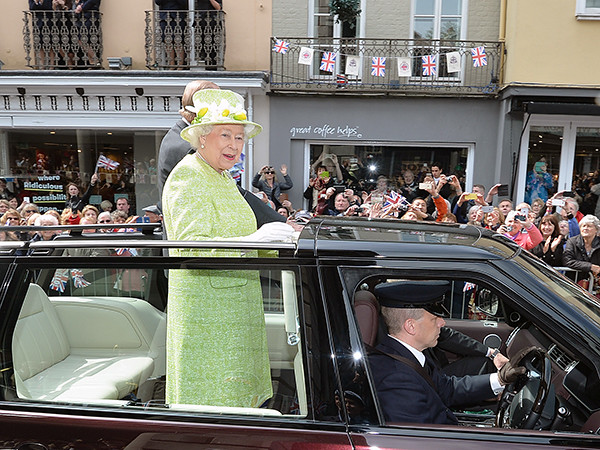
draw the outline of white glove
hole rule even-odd
[[[281,242],[290,241],[291,237],[294,232],[294,228],[286,223],[280,222],[270,222],[272,223],[267,223],[262,226],[255,232],[245,238],[244,240],[259,242]]]

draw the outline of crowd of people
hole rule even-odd
[[[97,180],[98,175],[94,174],[89,188],[82,195],[80,186],[73,183],[68,184],[66,188],[68,195],[63,208],[51,208],[42,213],[38,205],[25,201],[20,201],[18,196],[7,189],[6,179],[0,179],[0,227],[23,226],[32,226],[36,227],[66,225],[121,224],[147,221],[151,223],[157,223],[162,221],[162,215],[155,204],[143,208],[144,218],[130,213],[130,203],[126,197],[121,197],[117,199],[114,206],[109,200],[102,201],[99,207],[89,204],[90,193]],[[23,241],[50,240],[60,233],[59,229],[16,232],[4,227],[0,232],[0,241]],[[113,230],[110,228],[104,228],[97,231],[105,232]],[[91,228],[88,232],[95,232]]]
[[[591,273],[595,276],[600,275],[600,237],[596,237],[600,232],[600,221],[595,214],[596,203],[594,191],[600,192],[600,186],[592,176],[578,180],[573,192],[560,192],[542,197],[533,195],[529,196],[531,203],[523,202],[515,205],[509,198],[498,199],[502,184],[493,185],[488,191],[483,185],[474,185],[471,192],[463,191],[464,181],[460,175],[445,175],[442,164],[435,162],[429,166],[425,164],[417,170],[406,170],[393,181],[381,175],[370,188],[360,176],[362,170],[356,162],[350,170],[338,163],[337,155],[322,153],[311,167],[314,173],[304,194],[309,209],[296,211],[287,199],[275,204],[270,194],[262,199],[286,218],[299,218],[298,222],[302,223],[317,215],[366,217],[467,224],[492,230],[505,236],[554,267],[572,269],[566,274],[576,276],[583,286]],[[273,167],[266,166],[255,176],[255,182],[265,170],[274,173]],[[579,208],[587,202],[585,215]],[[282,188],[292,188],[288,183],[283,183]],[[263,185],[253,184],[258,188],[264,190]]]

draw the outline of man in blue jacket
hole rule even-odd
[[[432,362],[426,359],[423,350],[436,346],[441,329],[445,323],[442,316],[448,314],[442,303],[445,294],[449,291],[450,285],[448,281],[403,281],[380,284],[374,290],[381,306],[381,311],[389,332],[369,358],[380,404],[387,422],[435,423],[440,424],[458,424],[457,419],[450,409],[454,406],[470,404],[492,398],[503,390],[504,386],[512,382],[525,373],[525,367],[513,367],[509,360],[497,373],[459,377],[451,377],[440,372]]]

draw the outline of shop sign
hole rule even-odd
[[[290,128],[290,134],[292,138],[307,137],[314,137],[338,139],[342,138],[353,139],[359,139],[363,137],[359,126],[341,125],[333,125],[325,123],[325,124],[294,126]]]
[[[28,197],[30,202],[38,205],[40,212],[44,212],[50,209],[56,209],[60,211],[64,208],[67,197],[64,191],[64,183],[60,175],[44,175],[43,176],[31,177],[24,181],[22,187]]]

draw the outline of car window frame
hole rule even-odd
[[[303,278],[307,269],[315,266],[314,261],[294,258],[293,256],[275,257],[203,257],[138,256],[124,258],[111,256],[94,258],[82,257],[53,257],[32,255],[26,258],[20,258],[16,265],[9,289],[18,293],[11,301],[10,320],[0,321],[3,325],[0,331],[5,348],[10,349],[15,325],[28,287],[31,274],[39,269],[51,269],[63,267],[75,267],[83,269],[106,268],[108,262],[113,262],[111,267],[124,268],[137,268],[142,267],[158,270],[181,268],[192,269],[260,270],[269,269],[280,271],[292,270],[296,276],[296,290],[298,297],[298,311],[301,333],[306,337],[303,302]],[[306,418],[285,417],[243,416],[234,415],[228,416],[218,415],[219,420],[229,420],[233,423],[251,421],[278,423],[282,426],[293,428],[311,427],[320,420],[314,418],[314,408]],[[9,404],[11,409],[26,410],[32,406],[41,407],[61,413],[70,413],[73,409],[67,405],[21,400],[13,401],[0,399],[0,411]],[[314,399],[311,372],[316,369],[308,357],[313,352],[305,338],[301,339],[305,387],[309,404]],[[161,411],[153,410],[154,415],[166,420],[173,420],[176,416],[196,420],[215,418],[215,415],[204,413],[191,414],[178,411]],[[122,411],[112,412],[124,418],[140,415],[139,411],[130,410]],[[103,407],[91,405],[87,410],[87,414],[102,414]],[[341,422],[326,422],[331,429],[345,430],[345,424]],[[324,303],[319,289],[318,297],[313,300],[321,305]],[[329,345],[331,348],[331,334],[328,329],[327,333]],[[12,359],[4,362],[4,366],[12,366]],[[130,242],[130,247],[136,247],[136,242]],[[5,312],[1,307],[0,311]]]

